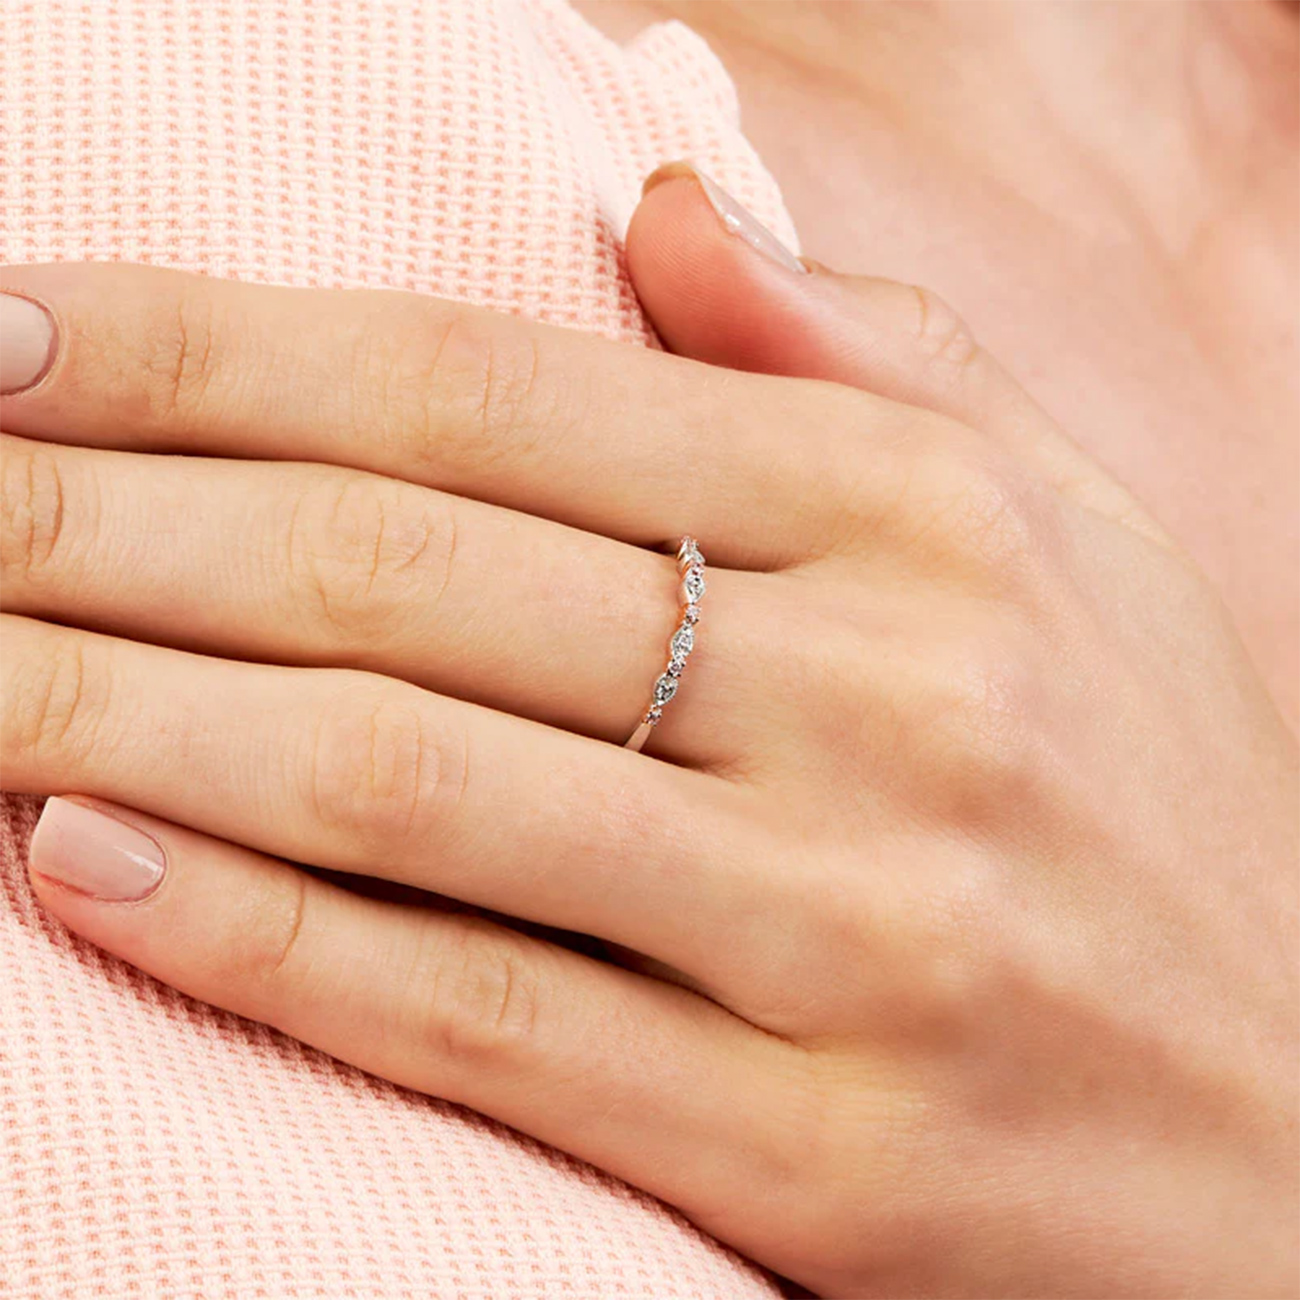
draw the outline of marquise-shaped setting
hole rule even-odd
[[[671,651],[673,658],[683,660],[690,654],[694,647],[695,637],[694,626],[690,623],[684,622],[676,631],[670,644]]]
[[[705,565],[705,559],[695,540],[689,536],[683,538],[677,557],[679,568],[684,569],[688,567]]]
[[[700,617],[699,603],[706,590],[704,571],[705,559],[694,539],[688,536],[681,540],[676,559],[680,582],[681,617],[670,641],[670,660],[664,672],[654,683],[651,704],[641,723],[625,744],[636,751],[642,748],[650,731],[660,720],[664,707],[675,697],[687,660],[695,647],[695,627]]]
[[[669,702],[676,693],[678,686],[678,678],[669,673],[665,673],[657,679],[654,687],[653,696],[655,705],[661,706]]]

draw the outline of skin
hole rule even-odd
[[[618,40],[663,17],[678,17],[702,33],[736,80],[746,134],[776,177],[808,255],[828,265],[927,285],[953,304],[981,340],[1100,463],[1126,484],[1203,568],[1225,598],[1256,664],[1292,728],[1300,721],[1300,377],[1297,305],[1300,300],[1300,38],[1295,5],[1222,0],[1205,4],[970,0],[930,3],[690,0],[670,4],[591,0],[578,8]]]
[[[1024,393],[937,295],[891,282],[785,270],[724,229],[694,178],[671,170],[645,197],[627,237],[630,272],[661,336],[684,355],[700,332],[700,296],[737,323],[730,356],[715,329],[707,359],[640,351],[425,297],[242,286],[127,265],[6,268],[0,286],[44,303],[59,321],[59,351],[43,381],[4,403],[4,690],[0,750],[10,788],[68,795],[156,838],[167,872],[142,900],[116,903],[57,883],[54,838],[33,839],[32,888],[65,925],[163,980],[408,1086],[473,1106],[659,1195],[723,1241],[820,1295],[1289,1296],[1296,1278],[1296,747],[1212,586],[1173,539]],[[711,561],[698,651],[646,754],[620,748],[663,661],[675,572],[651,547],[691,527]],[[341,886],[339,872],[428,891],[483,910],[474,916]]]

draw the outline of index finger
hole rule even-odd
[[[148,266],[86,263],[12,267],[0,273],[0,288],[43,304],[58,326],[53,362],[37,384],[5,399],[3,425],[10,433],[93,446],[264,459],[312,460],[366,469],[538,515],[641,545],[660,545],[690,533],[709,540],[711,554],[729,567],[776,568],[805,558],[835,532],[838,485],[860,481],[864,418],[898,421],[893,404],[831,383],[738,373],[446,300],[399,291],[298,289],[245,284]]]

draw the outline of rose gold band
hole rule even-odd
[[[694,539],[686,535],[678,548],[676,563],[682,579],[680,589],[681,617],[670,641],[670,658],[666,670],[655,682],[650,706],[624,747],[637,751],[641,750],[660,719],[664,708],[675,696],[687,659],[694,648],[697,624],[700,616],[699,603],[705,591],[704,569],[705,559]]]

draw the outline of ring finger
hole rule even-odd
[[[4,436],[0,484],[0,565],[6,610],[161,644],[243,659],[371,670],[462,699],[614,742],[626,741],[645,710],[677,622],[677,572],[670,558],[553,522],[371,474],[327,466],[172,457],[57,446]],[[742,684],[735,678],[740,666],[760,662],[761,647],[743,645],[763,623],[754,590],[763,577],[715,570],[708,577],[726,596],[706,602],[679,700],[666,713],[654,741],[657,752],[700,766],[734,759]]]

